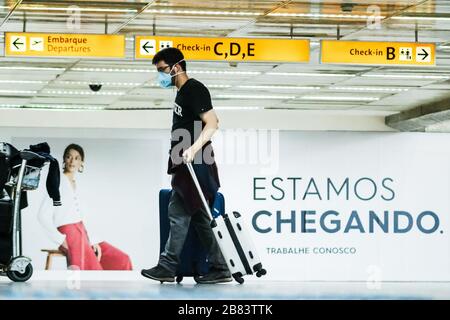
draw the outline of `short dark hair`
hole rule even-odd
[[[80,154],[82,162],[83,161],[84,161],[85,156],[84,151],[82,147],[76,144],[75,144],[71,143],[73,144],[68,145],[65,149],[63,156],[63,162],[64,162],[67,155],[69,154],[70,150],[74,150],[78,152]]]
[[[183,59],[184,59],[184,55],[183,54],[179,49],[171,47],[167,48],[165,48],[160,51],[154,56],[152,60],[152,64],[156,65],[159,61],[164,61],[171,67],[176,64],[181,60],[183,60],[183,61],[178,64],[182,67],[183,71],[186,71],[186,63]]]

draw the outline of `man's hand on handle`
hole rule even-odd
[[[191,147],[187,149],[184,151],[182,156],[185,163],[189,163],[193,162],[195,155],[197,152],[194,147],[195,146],[191,146]]]

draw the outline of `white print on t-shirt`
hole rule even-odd
[[[178,104],[174,102],[174,111],[178,116],[182,117],[182,107],[178,105]]]

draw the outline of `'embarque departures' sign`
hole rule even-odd
[[[5,35],[5,56],[53,57],[72,57],[125,58],[125,37],[121,35],[76,34],[55,34],[33,33],[13,33],[7,32]]]
[[[386,42],[371,42],[353,41],[331,40],[323,40],[321,43],[321,63],[326,64],[354,64],[377,65],[404,65],[427,66],[435,66],[435,45],[428,43]]]
[[[167,47],[174,47],[180,49],[187,60],[200,60],[250,62],[263,61],[286,62],[309,62],[309,40],[293,40],[234,38],[198,38],[176,37],[135,36],[135,57],[138,59],[152,59],[155,54],[160,50]]]

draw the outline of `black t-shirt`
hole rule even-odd
[[[210,110],[213,108],[209,91],[202,83],[190,77],[177,93],[174,105],[173,112],[172,130],[171,139],[171,148],[181,142],[187,145],[187,147],[193,144],[199,136],[204,125],[199,115]],[[184,140],[190,137],[190,140]],[[193,129],[196,125],[196,130]]]

